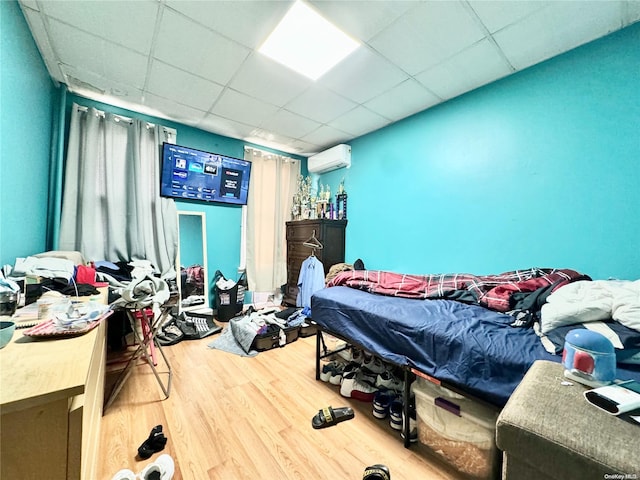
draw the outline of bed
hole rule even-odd
[[[316,292],[312,298],[312,317],[318,328],[316,367],[318,372],[321,358],[330,354],[321,348],[323,331],[360,347],[405,370],[405,376],[415,372],[460,393],[500,410],[535,360],[561,361],[561,356],[548,353],[531,325],[515,326],[518,314],[532,314],[546,298],[540,293],[545,289],[548,294],[558,287],[585,276],[570,274],[564,279],[549,275],[549,270],[541,270],[532,275],[517,274],[499,278],[510,278],[510,282],[469,282],[467,278],[444,288],[442,280],[437,287],[434,277],[419,277],[420,289],[415,283],[403,293],[399,284],[406,285],[407,281],[394,277],[393,286],[382,277],[369,281],[374,272],[344,272],[330,282],[329,287]],[[530,310],[510,310],[510,314],[495,309],[515,307],[513,301],[500,305],[500,291],[503,298],[525,293],[524,282],[530,282],[529,294],[517,297],[521,307],[526,304]],[[619,365],[618,378],[640,380],[640,365]],[[405,382],[405,395],[409,395],[409,382]],[[480,283],[482,292],[472,292]],[[492,301],[493,309],[486,307]]]

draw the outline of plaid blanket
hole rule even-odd
[[[573,281],[589,278],[575,270],[563,269],[532,268],[524,270],[517,270],[494,275],[479,276],[468,274],[443,274],[421,275],[402,274],[384,271],[366,270],[357,270],[342,272],[328,282],[327,287],[342,285],[378,294],[420,299],[449,299],[478,304],[490,309],[506,313],[514,308],[510,297],[517,292],[533,292],[541,288],[553,285],[552,291]]]

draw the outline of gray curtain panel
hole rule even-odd
[[[59,249],[64,250],[76,250],[81,252],[87,260],[97,261],[102,260],[112,261],[149,260],[162,274],[163,278],[175,277],[175,261],[178,235],[176,206],[173,200],[160,197],[160,149],[163,141],[175,141],[168,129],[139,120],[126,118],[74,104],[71,116],[69,140],[65,168]]]

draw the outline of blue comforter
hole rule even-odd
[[[322,327],[356,343],[385,360],[403,366],[410,366],[500,407],[504,405],[533,362],[540,359],[561,362],[561,357],[547,352],[532,329],[512,327],[513,317],[478,306],[450,300],[420,300],[378,295],[346,287],[336,286],[318,291],[312,296],[312,319]],[[640,380],[640,368],[618,368],[618,377],[623,379],[634,378]]]

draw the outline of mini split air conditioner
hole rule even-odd
[[[351,146],[344,144],[340,144],[308,158],[308,169],[309,173],[323,173],[344,167],[350,167],[351,163]]]

